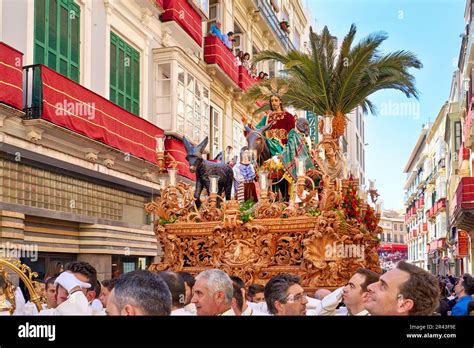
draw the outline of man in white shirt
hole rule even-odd
[[[196,277],[196,282],[193,288],[193,296],[191,302],[195,304],[198,316],[234,315],[235,314],[232,308],[233,288],[231,278],[224,272],[217,269],[210,269],[199,273]]]
[[[185,284],[183,278],[176,273],[168,271],[163,271],[158,274],[162,280],[166,283],[170,291],[172,299],[171,316],[180,315],[193,315],[184,309],[185,299]]]
[[[193,289],[195,283],[195,279],[190,273],[182,271],[183,272],[178,272],[178,275],[183,279],[185,287],[185,301],[183,309],[186,313],[188,315],[196,315],[196,308],[194,303],[191,303],[192,293],[192,287]]]
[[[365,309],[365,305],[367,301],[369,295],[368,288],[369,285],[375,283],[379,280],[380,275],[374,272],[367,269],[359,269],[351,278],[348,283],[344,288],[343,293],[343,300],[348,310],[348,315],[363,316],[369,315],[369,312]]]
[[[92,285],[82,280],[89,280],[81,274],[68,271],[63,271],[56,279],[54,283],[57,287],[57,302],[58,304],[56,308],[42,310],[38,315],[92,315],[92,310],[85,295],[86,291]]]
[[[245,284],[241,278],[236,276],[230,276],[233,283],[233,290],[234,288],[232,303],[232,308],[237,316],[249,316],[264,315],[268,315],[268,313],[265,313],[251,307],[246,299],[247,293],[246,295]]]
[[[137,316],[144,315],[163,316],[167,316],[171,314],[172,299],[170,291],[167,285],[158,274],[152,272],[141,270],[125,273],[120,276],[117,281],[114,288],[110,294],[107,303],[106,315]]]
[[[280,274],[271,278],[265,287],[265,298],[269,313],[273,315],[284,316],[302,316],[306,315],[306,305],[308,301],[303,289],[300,284],[300,277],[290,274]]]
[[[101,293],[101,288],[102,288],[100,283],[97,279],[95,283],[90,289],[87,290],[86,296],[89,302],[89,304],[94,315],[106,315],[105,309],[102,303],[99,299],[99,297]]]
[[[369,296],[365,304],[365,309],[372,315],[408,316],[431,315],[436,311],[439,306],[439,298],[440,294],[438,280],[428,272],[414,265],[401,260],[395,268],[381,275],[378,282],[368,285]]]

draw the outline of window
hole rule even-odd
[[[171,63],[166,63],[164,64],[159,64],[158,67],[156,82],[157,110],[160,116],[167,117],[171,117]]]
[[[208,14],[209,12],[209,1],[207,0],[194,0],[204,13]]]
[[[80,44],[80,8],[73,0],[36,0],[34,3],[35,9],[34,22],[34,64],[43,64],[77,82],[79,82]]]
[[[383,243],[385,239],[385,235],[383,232],[381,235],[381,240]]]
[[[235,120],[233,122],[233,145],[234,151],[239,152],[242,147],[246,145],[246,139],[244,136],[243,131],[243,127],[240,123]]]
[[[177,131],[195,142],[199,142],[209,135],[210,127],[209,119],[210,113],[209,90],[205,87],[195,77],[188,73],[180,66],[178,66],[177,113]]]
[[[215,0],[210,0],[209,9],[209,19],[207,23],[207,32],[209,32],[211,27],[213,24],[215,25],[220,16],[219,15],[219,5],[217,1]]]
[[[268,62],[268,70],[269,68],[268,72],[269,76],[270,79],[275,77],[275,60],[274,62],[273,60]]]
[[[296,49],[297,50],[301,49],[300,48],[300,33],[296,30],[294,30],[294,38],[293,42]]]
[[[357,161],[360,161],[360,154],[359,141],[359,137],[360,136],[356,135],[356,149]]]
[[[455,141],[455,153],[459,153],[458,152],[461,146],[462,138],[462,133],[461,122],[459,121],[455,121],[454,123]]]
[[[395,234],[394,237],[394,242],[397,243],[398,243],[398,234]]]
[[[397,224],[393,224],[395,225],[393,226],[395,231],[397,231]]]
[[[124,41],[115,33],[111,33],[110,62],[110,100],[120,106],[132,113],[139,115],[139,99],[140,77],[140,56],[138,51]]]
[[[387,234],[387,241],[390,242],[391,242],[391,234]]]
[[[211,106],[211,154],[213,159],[222,149],[221,137],[222,121],[222,110],[214,106]]]

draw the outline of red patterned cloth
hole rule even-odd
[[[61,126],[113,147],[121,151],[138,157],[157,164],[156,155],[156,136],[164,134],[163,130],[142,118],[131,113],[106,99],[47,67],[41,66],[41,73],[43,85],[43,107],[42,118]]]
[[[17,50],[9,46],[2,42],[0,42],[0,102],[4,103],[21,110],[24,106],[22,101],[23,97],[22,78],[23,74],[22,69],[22,64],[23,54]]]

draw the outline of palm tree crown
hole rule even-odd
[[[269,50],[263,51],[254,57],[253,63],[269,60],[280,62],[284,65],[284,77],[278,79],[277,86],[286,85],[290,87],[288,91],[283,97],[283,102],[298,109],[312,111],[319,115],[330,115],[335,116],[333,123],[333,137],[337,138],[344,133],[346,122],[345,115],[358,106],[362,107],[363,111],[376,114],[376,108],[368,98],[374,92],[385,89],[398,89],[408,97],[414,97],[418,99],[418,92],[414,83],[414,76],[408,72],[409,68],[421,69],[422,64],[412,52],[401,50],[386,54],[381,54],[378,47],[388,38],[387,34],[382,32],[373,33],[353,45],[357,27],[353,24],[344,39],[338,51],[333,37],[326,26],[319,35],[310,28],[310,54],[294,50],[284,54]],[[251,87],[246,93],[245,97],[249,102],[264,99],[260,87],[270,85],[270,81],[264,81]],[[262,111],[268,106],[264,106],[256,112]]]

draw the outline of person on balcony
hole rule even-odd
[[[250,75],[250,68],[251,70],[250,61],[250,55],[248,52],[244,54],[243,61],[243,65],[249,73]]]
[[[254,64],[252,64],[251,67],[250,74],[253,79],[257,79],[258,78],[256,65]]]
[[[233,49],[233,42],[235,42],[234,35],[235,34],[231,31],[226,34],[228,35],[223,35],[223,39],[222,40],[224,44],[227,48],[232,51]]]
[[[258,74],[257,81],[263,80],[265,76],[264,77],[265,73],[262,71]]]
[[[241,64],[242,66],[243,62],[244,52],[241,50],[240,49],[236,55],[236,57],[240,66]]]
[[[222,42],[223,40],[223,35],[221,31],[221,23],[220,21],[216,21],[216,24],[212,24],[210,28],[210,35],[211,35],[218,37]]]

